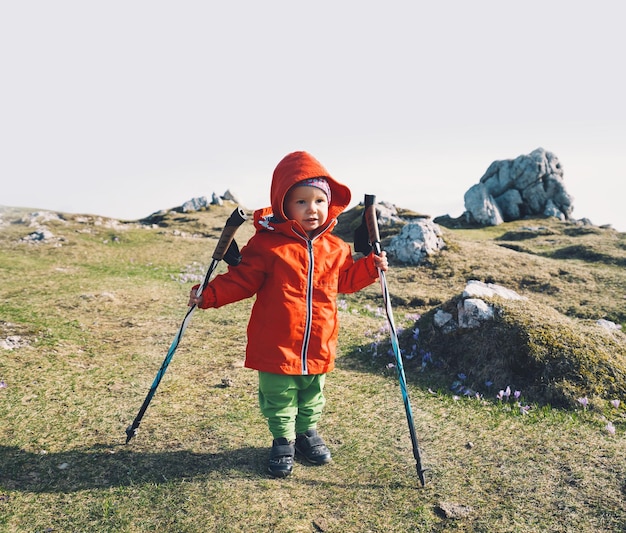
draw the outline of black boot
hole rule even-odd
[[[283,478],[288,476],[292,473],[295,453],[294,441],[289,441],[286,437],[282,437],[273,440],[268,466],[268,471],[275,477]]]
[[[320,465],[328,463],[331,461],[331,455],[330,451],[315,429],[309,429],[304,433],[296,435],[295,447],[298,453],[302,455],[307,461],[315,465]]]

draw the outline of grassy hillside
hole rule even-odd
[[[27,238],[39,228],[29,210],[3,209],[0,222],[0,368],[0,531],[175,531],[403,532],[408,531],[622,531],[626,529],[626,419],[623,370],[626,343],[623,332],[598,333],[594,322],[601,317],[626,327],[626,236],[612,230],[544,220],[521,221],[483,229],[443,229],[448,248],[421,267],[392,266],[388,280],[404,348],[410,393],[428,484],[419,488],[398,381],[389,356],[379,285],[342,298],[339,368],[327,380],[327,407],[320,429],[333,451],[334,463],[321,468],[298,463],[292,477],[276,481],[264,472],[271,437],[257,407],[256,374],[242,367],[249,300],[217,310],[197,311],[134,439],[125,446],[125,428],[132,422],[184,316],[189,287],[202,278],[226,218],[234,205],[191,214],[170,213],[149,225],[85,215],[41,215],[37,220],[50,233],[43,243]],[[504,285],[529,298],[525,303],[507,308],[493,329],[443,338],[428,328],[435,309],[451,307],[469,279]],[[558,355],[576,371],[558,386],[572,402],[552,402],[530,378],[517,388],[510,366],[500,366],[512,353],[536,358],[538,372]],[[249,221],[236,234],[240,246],[253,234]],[[522,396],[495,397],[508,384]],[[343,219],[339,232],[349,236],[352,213]],[[478,396],[459,393],[462,388],[475,390]]]

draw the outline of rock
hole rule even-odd
[[[57,237],[48,229],[44,227],[40,227],[40,228],[32,232],[26,236],[21,238],[19,242],[23,242],[33,244],[37,244],[52,243],[56,246],[61,246],[61,243],[67,240],[63,237]]]
[[[442,327],[446,324],[453,319],[453,315],[444,311],[440,309],[435,312],[433,319],[436,327]]]
[[[59,214],[55,212],[45,211],[38,211],[30,213],[22,218],[20,222],[28,225],[32,227],[35,226],[39,226],[48,222],[56,222],[67,223]]]
[[[527,300],[512,290],[496,284],[482,282],[475,280],[469,280],[456,306],[456,316],[440,309],[436,311],[432,322],[442,333],[447,334],[460,329],[471,329],[479,327],[484,323],[493,319],[495,313],[494,306],[482,299],[498,297],[509,300]]]
[[[566,220],[565,214],[560,211],[550,198],[548,200],[544,210],[543,215],[547,217],[553,217],[557,218],[562,221]]]
[[[31,233],[27,236],[21,239],[22,241],[27,242],[42,242],[48,240],[54,239],[54,234],[49,230],[45,228],[41,228]]]
[[[323,517],[318,517],[312,521],[312,524],[315,529],[315,531],[322,533],[326,532],[330,530],[328,523],[328,521]]]
[[[500,210],[501,218],[507,220],[515,220],[520,218],[521,214],[521,207],[523,204],[523,200],[520,193],[517,189],[509,189],[499,196],[495,198],[495,208]],[[495,223],[490,225],[496,225]]]
[[[398,214],[396,206],[390,202],[385,201],[381,201],[376,203],[375,210],[376,208],[377,219],[379,226],[391,226],[404,224],[405,222]]]
[[[399,234],[391,238],[390,242],[386,247],[387,252],[398,261],[406,264],[417,265],[421,263],[425,258],[436,253],[445,247],[445,243],[442,237],[442,232],[438,225],[433,222],[429,219],[422,219],[403,226]]]
[[[228,189],[222,196],[218,196],[214,191],[211,196],[211,200],[209,201],[206,196],[197,197],[187,201],[182,206],[173,209],[175,211],[185,212],[183,213],[198,211],[206,209],[211,205],[215,205],[222,206],[225,200],[239,204],[237,197]]]
[[[489,193],[485,185],[480,183],[471,187],[464,195],[464,201],[466,210],[465,217],[468,223],[476,223],[481,225],[490,226],[499,225],[504,221],[501,212],[494,199]]]
[[[526,299],[514,291],[496,284],[488,283],[484,283],[477,280],[469,280],[462,294],[463,298],[472,298],[491,297],[498,296],[505,299],[514,300],[519,300]]]
[[[450,333],[454,331],[458,328],[457,322],[454,320],[454,316],[440,309],[435,312],[433,319],[435,326],[442,330],[442,332],[446,334]]]
[[[198,211],[207,208],[209,205],[209,203],[206,196],[200,196],[202,197],[197,197],[187,201],[180,208],[180,210],[185,213],[190,212]]]
[[[222,196],[223,199],[229,201],[233,202],[236,204],[240,204],[240,202],[236,195],[229,190],[227,190]]]
[[[568,221],[573,210],[573,199],[565,189],[563,178],[563,170],[557,157],[552,153],[542,148],[538,148],[527,155],[522,155],[514,159],[494,161],[480,179],[479,183],[471,187],[464,196],[466,210],[464,214],[466,222],[484,225],[497,225],[503,222],[521,219],[530,216],[549,216]]]
[[[617,324],[611,321],[609,321],[605,319],[600,319],[596,321],[597,325],[611,331],[617,330],[621,330],[621,324]]]
[[[10,335],[4,339],[0,339],[0,347],[6,350],[11,350],[22,347],[28,345],[28,342],[19,335]]]
[[[469,516],[473,510],[471,507],[464,505],[456,503],[450,502],[439,502],[435,508],[436,512],[441,516],[448,519],[460,519],[465,518]]]
[[[477,298],[469,298],[460,301],[457,305],[458,313],[458,324],[460,328],[472,328],[479,327],[482,323],[492,319],[494,316],[494,311],[493,307],[482,300]]]

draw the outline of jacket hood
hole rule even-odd
[[[287,218],[283,210],[284,199],[289,189],[297,183],[306,179],[318,177],[323,177],[328,181],[331,191],[331,202],[329,206],[329,221],[336,218],[348,205],[351,199],[351,193],[348,187],[335,180],[321,164],[311,155],[303,151],[298,151],[289,154],[282,159],[276,167],[273,174],[270,195],[273,214],[278,219],[286,220]]]

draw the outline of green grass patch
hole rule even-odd
[[[393,266],[387,275],[397,323],[401,328],[409,390],[427,483],[419,487],[403,403],[389,346],[378,284],[340,299],[340,357],[327,382],[327,407],[319,429],[333,452],[333,464],[314,468],[298,462],[291,478],[274,480],[265,471],[271,438],[257,406],[257,375],[242,367],[246,341],[245,330],[252,302],[241,302],[216,310],[197,311],[135,437],[127,446],[125,428],[132,422],[184,316],[189,289],[206,270],[220,230],[233,206],[192,214],[168,213],[142,227],[136,223],[117,224],[91,216],[66,216],[48,225],[61,240],[35,244],[19,241],[32,230],[19,220],[28,213],[9,211],[0,230],[0,340],[19,337],[22,344],[0,352],[0,531],[206,532],[263,531],[317,532],[496,531],[623,531],[626,527],[626,418],[621,367],[624,338],[595,330],[595,318],[608,318],[624,325],[625,275],[617,262],[555,256],[553,251],[580,244],[620,259],[624,253],[623,236],[605,228],[586,232],[552,220],[518,222],[487,229],[445,229],[447,249],[422,267]],[[527,304],[503,305],[498,323],[474,337],[458,336],[446,344],[428,332],[428,321],[435,309],[453,302],[470,278],[499,283],[528,296]],[[546,379],[571,402],[544,401],[533,392],[533,368],[549,368]],[[236,235],[241,247],[253,232],[248,221]],[[544,226],[550,229],[519,237],[523,226]],[[525,252],[501,247],[503,243],[523,244]],[[479,395],[463,395],[459,386],[472,387]],[[509,384],[511,396],[496,397]],[[421,367],[428,350],[433,358]],[[412,337],[418,323],[419,341]]]

